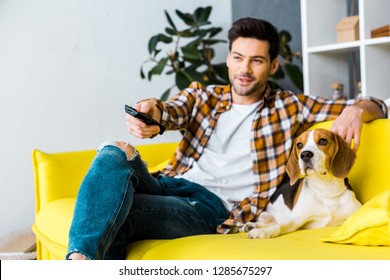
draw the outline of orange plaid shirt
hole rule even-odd
[[[228,219],[218,227],[218,233],[228,233],[232,228],[253,220],[265,209],[270,197],[282,180],[286,172],[286,165],[295,137],[302,133],[315,123],[335,119],[346,106],[354,104],[356,100],[338,101],[333,101],[318,97],[309,96],[302,94],[294,94],[289,91],[272,91],[268,86],[265,91],[252,123],[250,145],[254,172],[256,181],[253,187],[253,194],[234,206]],[[210,86],[206,88],[194,81],[189,87],[179,93],[167,102],[162,102],[153,98],[162,113],[161,123],[166,126],[166,130],[185,130],[183,137],[168,165],[163,171],[168,176],[172,177],[179,174],[183,174],[191,168],[194,162],[200,158],[217,124],[219,116],[230,109],[232,105],[231,86]],[[387,114],[386,106],[379,100],[369,97],[365,97],[378,103],[385,115]]]

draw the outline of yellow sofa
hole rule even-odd
[[[390,227],[389,223],[390,213],[390,120],[384,119],[364,124],[358,158],[349,176],[350,181],[359,200],[364,203],[363,207],[341,226],[306,230],[301,230],[275,238],[264,240],[247,238],[245,233],[222,235],[203,235],[167,240],[151,240],[139,241],[128,245],[128,259],[209,259],[266,259],[270,260],[281,259],[312,259],[316,260],[333,259],[390,259]],[[92,150],[86,151],[49,154],[34,149],[33,156],[36,202],[36,217],[33,229],[37,239],[37,259],[64,259],[67,247],[68,236],[77,190],[96,152]],[[167,143],[138,146],[139,151],[152,170],[161,166],[174,151],[177,143]],[[329,128],[332,122],[325,122],[316,126]]]

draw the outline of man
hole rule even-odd
[[[93,163],[80,188],[69,238],[68,259],[111,259],[126,258],[125,245],[129,242],[142,239],[175,238],[191,235],[211,233],[227,233],[253,219],[264,209],[269,198],[285,175],[286,164],[294,138],[317,122],[334,119],[332,130],[340,135],[350,144],[354,139],[354,148],[358,149],[362,123],[387,116],[386,105],[373,97],[362,100],[336,101],[296,94],[286,91],[272,91],[267,84],[267,78],[277,70],[279,64],[278,57],[279,39],[277,30],[268,22],[246,17],[235,22],[229,32],[229,53],[227,59],[230,85],[205,87],[195,82],[165,103],[152,98],[133,105],[136,109],[149,115],[171,130],[185,129],[185,133],[172,160],[159,176],[155,177],[148,173],[136,150],[129,143],[119,142],[103,143]],[[159,126],[147,125],[127,114],[127,130],[139,138],[155,137],[160,131]]]

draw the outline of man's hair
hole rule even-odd
[[[229,46],[229,50],[231,51],[232,44],[238,37],[251,38],[267,41],[269,44],[269,55],[272,62],[278,55],[279,51],[280,41],[278,32],[277,28],[270,23],[264,20],[249,17],[240,19],[234,22],[232,26],[228,32]]]

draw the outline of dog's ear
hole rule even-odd
[[[352,167],[356,159],[356,155],[352,148],[348,144],[345,140],[338,135],[334,133],[333,136],[334,136],[336,148],[330,163],[330,169],[332,173],[335,177],[341,178],[345,178],[348,174]]]
[[[296,141],[294,141],[293,147],[289,158],[286,167],[286,171],[287,173],[290,178],[290,185],[293,185],[298,179],[300,175],[300,171],[298,159],[296,144]]]

